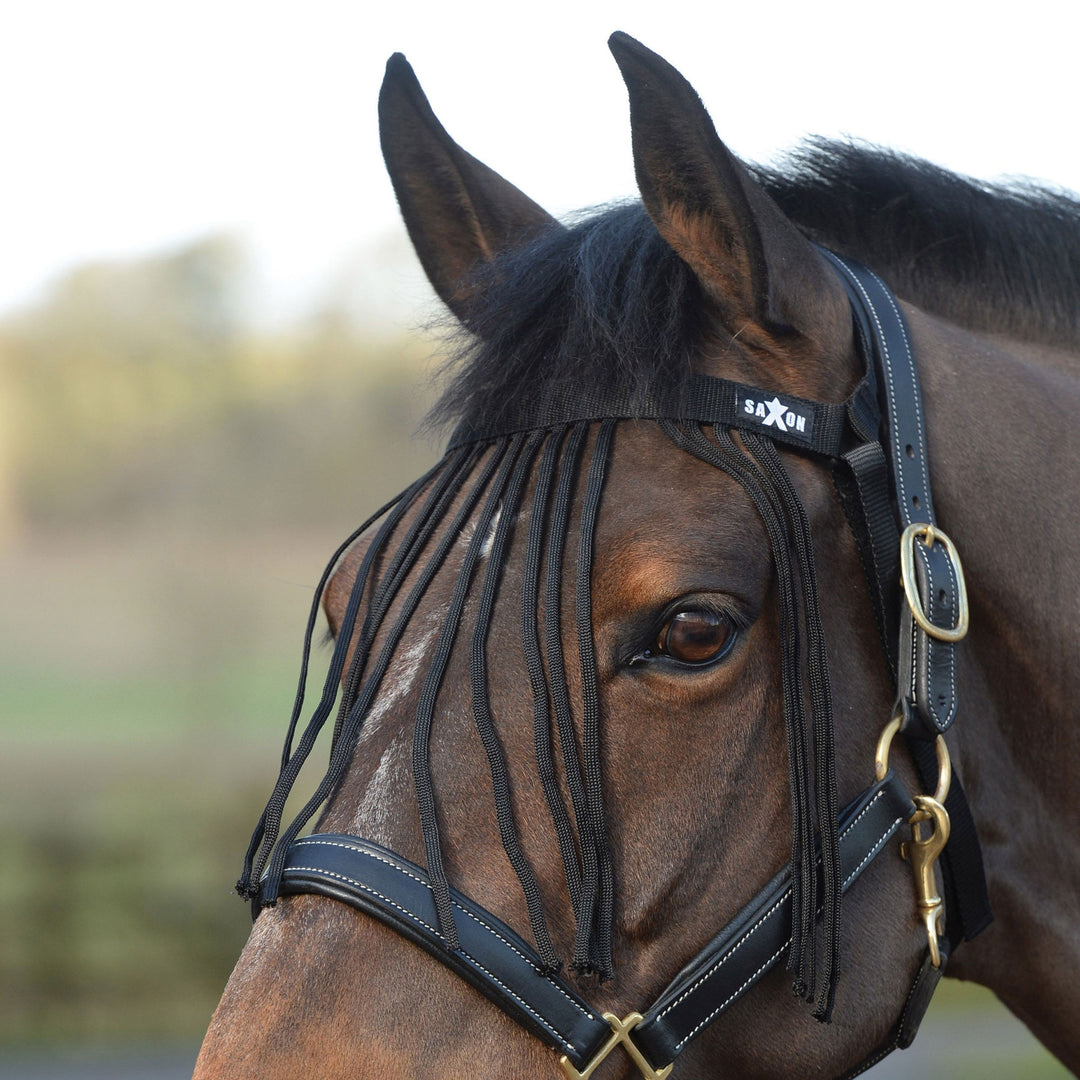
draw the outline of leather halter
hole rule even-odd
[[[936,525],[932,506],[921,401],[909,334],[895,297],[874,273],[822,249],[848,290],[867,375],[843,404],[816,403],[706,376],[696,378],[677,418],[751,430],[829,461],[860,551],[883,644],[897,687],[896,727],[904,732],[924,784],[931,790],[936,775],[935,742],[956,718],[956,645],[966,614],[962,574],[952,545]],[[684,1047],[783,957],[791,941],[791,866],[787,866],[690,961],[646,1011],[623,1018],[597,1012],[570,985],[546,969],[531,946],[483,907],[456,891],[450,892],[459,948],[449,949],[440,929],[425,870],[371,841],[339,834],[315,834],[296,841],[287,852],[280,894],[314,893],[332,897],[377,918],[437,957],[558,1053],[570,1080],[588,1077],[607,1055],[622,1046],[645,1077],[666,1078]],[[948,914],[947,930],[939,938],[938,905],[927,903],[928,950],[896,1025],[884,1044],[844,1076],[856,1076],[895,1048],[910,1045],[952,947],[980,932],[991,920],[976,829],[959,783],[953,783],[938,820],[938,848],[952,827],[943,862]],[[843,890],[847,890],[906,822],[926,821],[933,798],[910,795],[901,780],[879,762],[877,779],[840,814],[839,839]],[[915,866],[920,846],[930,845],[916,826],[907,849]],[[923,894],[933,893],[933,860],[923,861]],[[483,439],[491,433],[459,430],[454,444]],[[636,418],[669,416],[661,402],[654,410],[635,408]],[[579,419],[602,406],[575,402]],[[611,401],[602,403],[603,416],[620,415]],[[902,561],[905,593],[894,591]],[[552,422],[532,415],[532,427]]]

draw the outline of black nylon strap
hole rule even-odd
[[[884,450],[877,441],[862,443],[841,456],[834,468],[833,478],[842,507],[854,537],[871,597],[875,621],[891,677],[895,679],[899,664],[898,645],[899,602],[896,584],[899,578],[899,533],[890,495],[888,463]]]
[[[612,393],[592,397],[574,394],[555,395],[541,403],[524,403],[508,419],[490,428],[479,424],[461,425],[451,438],[448,451],[473,442],[499,438],[519,432],[574,423],[618,419],[684,420],[754,431],[791,446],[830,458],[839,456],[852,415],[861,415],[872,392],[864,380],[846,403],[814,402],[785,393],[762,389],[738,382],[700,374],[692,376],[686,394],[642,400],[632,395]]]
[[[547,974],[536,952],[500,920],[456,890],[451,889],[452,910],[460,946],[452,951],[440,929],[426,871],[375,843],[343,834],[317,834],[297,840],[288,851],[280,889],[282,895],[313,893],[332,897],[376,917],[419,945],[460,975],[548,1045],[563,1053],[581,1069],[612,1032],[608,1023],[557,975]],[[784,868],[723,932],[671,983],[634,1032],[634,1041],[659,1068],[673,1060],[698,1030],[732,1003],[782,958],[790,940],[790,866]],[[841,816],[840,854],[846,890],[914,811],[902,782],[891,772],[865,792]]]

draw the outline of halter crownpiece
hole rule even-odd
[[[883,1047],[846,1075],[854,1076],[893,1048],[909,1045],[952,947],[990,922],[978,840],[962,789],[950,775],[942,734],[956,717],[955,646],[967,625],[960,557],[934,521],[917,376],[906,326],[895,298],[875,274],[825,251],[848,291],[866,374],[846,403],[823,404],[700,375],[679,398],[629,402],[624,395],[555,398],[509,413],[494,430],[470,420],[455,433],[444,461],[363,526],[383,520],[361,564],[337,640],[322,699],[293,749],[303,696],[298,694],[277,785],[252,839],[239,888],[257,910],[285,894],[314,893],[333,897],[386,923],[450,967],[557,1052],[569,1079],[588,1077],[612,1052],[626,1052],[644,1077],[666,1077],[690,1042],[782,958],[821,1019],[830,1014],[837,974],[841,896],[907,822],[913,831],[904,848],[915,873],[919,919],[927,927],[927,952],[901,1016]],[[727,472],[746,489],[766,525],[776,566],[782,627],[781,650],[793,817],[793,860],[679,973],[649,1009],[621,1018],[597,1011],[562,978],[534,876],[517,842],[503,757],[488,705],[486,643],[516,514],[532,482],[532,508],[522,583],[523,640],[534,704],[538,765],[559,844],[577,929],[572,964],[610,977],[615,884],[601,789],[597,681],[591,621],[592,542],[615,425],[622,419],[654,419],[678,448]],[[857,541],[897,691],[897,709],[880,742],[874,782],[841,813],[836,804],[831,702],[809,527],[775,443],[831,463]],[[340,780],[408,622],[468,521],[472,534],[421,693],[414,733],[413,762],[427,864],[424,869],[375,843],[343,834],[298,834]],[[525,896],[533,942],[528,942],[447,881],[431,782],[428,738],[439,692],[469,597],[476,603],[470,666],[474,717],[490,766],[500,834]],[[573,493],[580,472],[585,475],[577,556],[577,631],[583,701],[580,754],[571,718],[559,620],[564,554]],[[285,799],[333,706],[344,673],[329,767],[316,792],[290,826],[280,829]],[[929,794],[911,796],[888,766],[889,744],[902,731]],[[945,872],[945,931],[933,873],[939,855]],[[561,755],[571,802],[568,809],[554,779],[556,751]],[[392,553],[387,544],[410,512],[413,517]],[[904,592],[895,592],[902,562]],[[544,595],[544,627],[536,619]]]

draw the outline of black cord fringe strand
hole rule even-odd
[[[542,966],[549,972],[557,971],[559,964],[546,923],[540,891],[534,874],[521,848],[512,808],[510,783],[505,759],[490,709],[488,673],[487,646],[492,617],[504,569],[504,558],[515,527],[522,495],[543,437],[543,431],[529,433],[516,462],[489,538],[485,544],[487,568],[480,594],[470,656],[470,675],[474,721],[488,760],[497,823],[505,853],[521,885],[535,942]]]
[[[613,932],[614,878],[612,858],[603,802],[599,705],[595,648],[593,636],[591,579],[595,530],[616,423],[610,420],[601,423],[597,431],[582,507],[577,567],[576,619],[582,684],[582,744],[586,786],[586,829],[596,850],[596,880],[587,877],[583,883],[582,915],[595,915],[595,931],[584,941],[585,932],[591,929],[589,922],[579,923],[574,962],[585,971],[595,971],[603,981],[613,976],[612,942]]]
[[[573,722],[562,637],[562,582],[566,544],[572,512],[573,500],[589,425],[580,423],[573,426],[568,434],[558,476],[549,529],[544,604],[544,641],[551,687],[551,699],[564,773],[569,791],[580,852],[581,867],[577,889],[570,892],[576,927],[581,928],[584,918],[582,906],[582,883],[589,874],[596,874],[597,851],[586,828],[587,804],[585,785]]]
[[[812,533],[803,505],[773,442],[752,433],[743,435],[745,444],[763,466],[781,495],[791,523],[803,586],[803,597],[808,646],[807,670],[811,699],[815,769],[815,796],[817,827],[823,870],[823,963],[814,1015],[825,1022],[831,1018],[838,972],[842,893],[842,875],[839,852],[837,783],[835,773],[834,725],[827,650],[818,601],[818,591]]]
[[[795,973],[794,992],[806,998],[815,982],[815,921],[817,884],[812,827],[810,820],[810,786],[809,751],[801,682],[799,609],[794,570],[790,560],[788,537],[777,495],[755,462],[740,449],[723,428],[714,430],[715,442],[709,439],[697,424],[684,427],[662,421],[664,431],[680,448],[725,471],[744,488],[756,507],[766,529],[776,570],[781,634],[781,674],[784,698],[785,726],[788,748],[792,820],[792,938],[786,965]]]
[[[519,435],[495,444],[474,494],[478,496],[496,466],[498,470],[491,484],[467,547],[430,666],[423,682],[414,729],[412,762],[428,872],[440,930],[450,950],[458,948],[458,939],[453,917],[449,886],[443,862],[430,761],[430,738],[436,702],[445,674],[466,602],[473,575],[491,527],[493,517],[503,497],[525,436]],[[466,523],[462,520],[455,531],[459,533]]]
[[[523,573],[521,604],[522,650],[533,698],[534,749],[539,776],[556,834],[572,909],[576,916],[579,909],[581,889],[581,865],[575,835],[556,777],[549,687],[540,640],[539,584],[548,511],[552,498],[560,452],[567,433],[566,427],[550,432],[540,461],[534,493]]]
[[[259,892],[258,879],[276,843],[282,814],[290,791],[336,698],[338,683],[343,668],[364,582],[377,552],[418,495],[443,466],[439,463],[366,520],[338,547],[325,568],[315,591],[305,631],[300,676],[282,753],[279,775],[249,843],[241,876],[236,885],[237,893],[250,900]],[[321,700],[301,738],[301,743],[294,750],[293,741],[305,698],[313,635],[325,589],[341,558],[358,538],[390,511],[390,515],[382,524],[357,575],[358,586],[350,600],[332,655]]]

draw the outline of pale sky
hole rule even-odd
[[[0,314],[29,301],[68,267],[90,258],[138,256],[218,230],[230,230],[251,244],[263,285],[258,303],[264,311],[299,309],[361,251],[403,235],[379,153],[374,109],[385,60],[393,50],[405,52],[450,134],[556,215],[634,192],[625,90],[605,43],[610,31],[623,29],[666,57],[695,84],[727,145],[746,159],[768,162],[807,134],[849,134],[911,152],[981,178],[1025,174],[1080,191],[1075,52],[1080,22],[1077,0],[1035,0],[1007,6],[920,0],[896,3],[755,1],[552,2],[528,8],[510,3],[411,0],[274,2],[119,0],[0,0]],[[389,288],[421,298],[408,276],[391,266]]]

